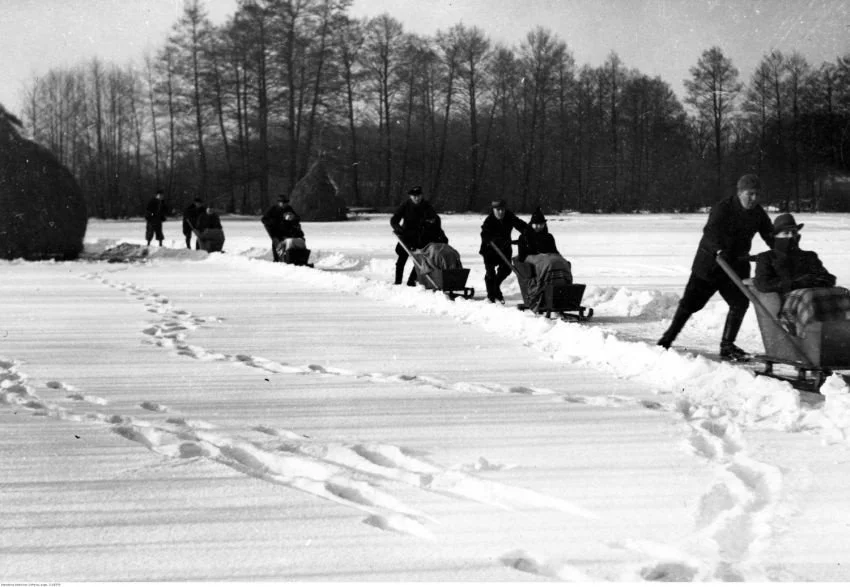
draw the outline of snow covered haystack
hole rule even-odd
[[[324,161],[319,160],[311,168],[307,174],[297,183],[290,196],[290,204],[304,221],[328,221],[347,220],[346,203],[338,195],[337,187],[328,174]]]
[[[82,192],[73,175],[48,150],[33,142],[22,137],[18,131],[19,121],[0,105],[0,207],[4,211],[0,218],[0,258],[10,259],[19,258],[34,260],[50,258],[68,260],[77,258],[82,251],[87,222],[86,208]]]

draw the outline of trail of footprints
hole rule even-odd
[[[718,563],[713,578],[720,580],[767,581],[768,577],[758,564],[760,555],[766,550],[774,536],[774,521],[782,500],[783,476],[779,468],[756,460],[747,455],[740,428],[728,415],[715,413],[709,408],[692,406],[684,402],[679,408],[690,430],[689,445],[693,452],[713,464],[718,470],[718,482],[701,498],[697,523],[698,530],[713,541],[717,548]]]
[[[654,410],[671,409],[661,403],[613,395],[602,397],[560,394],[552,389],[531,386],[507,385],[479,382],[449,382],[440,378],[421,374],[393,374],[358,372],[353,370],[315,364],[294,365],[248,354],[217,353],[186,342],[187,333],[207,324],[223,322],[219,317],[198,317],[187,311],[175,308],[167,297],[129,282],[115,282],[97,273],[83,275],[87,279],[98,280],[110,287],[121,290],[144,303],[148,311],[157,315],[158,319],[141,331],[148,337],[149,343],[187,357],[205,361],[218,361],[235,363],[277,374],[312,374],[347,377],[379,383],[405,383],[464,393],[496,394],[501,393],[522,395],[553,396],[554,400],[604,407],[640,406]]]
[[[627,541],[614,545],[660,562],[642,567],[638,572],[639,578],[649,581],[681,582],[750,581],[764,582],[772,580],[762,558],[774,537],[775,520],[782,503],[783,477],[780,468],[755,460],[747,455],[740,428],[729,415],[710,407],[696,406],[683,399],[677,407],[689,432],[685,448],[697,457],[705,460],[717,470],[716,481],[699,499],[696,516],[696,526],[691,546],[699,554],[691,554],[686,550],[646,541]]]

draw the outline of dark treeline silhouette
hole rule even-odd
[[[515,48],[494,44],[481,29],[460,24],[429,37],[410,34],[389,13],[361,21],[348,15],[350,0],[240,0],[235,14],[221,26],[212,26],[201,0],[188,2],[165,45],[140,68],[94,61],[46,72],[26,89],[21,112],[27,131],[75,174],[86,195],[89,212],[98,217],[137,216],[157,185],[166,189],[168,200],[178,208],[199,196],[232,212],[255,214],[291,188],[321,158],[348,206],[387,208],[399,203],[410,185],[419,184],[441,210],[480,211],[494,198],[506,198],[514,209],[525,212],[540,204],[544,209],[612,212],[694,210],[712,204],[728,191],[742,172],[756,172],[764,177],[767,201],[788,209],[848,210],[850,203],[838,188],[850,162],[850,54],[813,68],[799,53],[765,55],[747,85],[719,46],[707,49],[690,71],[684,106],[665,81],[628,68],[615,52],[600,67],[577,66],[566,43],[544,27],[530,31]]]

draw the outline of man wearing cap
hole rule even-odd
[[[517,217],[514,213],[507,209],[505,199],[491,201],[491,210],[481,226],[481,245],[479,251],[485,266],[485,282],[488,301],[492,303],[497,301],[504,304],[504,298],[500,288],[501,284],[511,274],[511,268],[493,248],[490,243],[494,245],[504,254],[505,258],[510,259],[512,255],[512,246],[511,235],[514,228],[521,233],[529,229],[529,225]]]
[[[393,231],[408,249],[415,249],[420,246],[419,241],[426,217],[436,216],[436,213],[430,203],[424,200],[421,186],[413,186],[408,192],[408,199],[401,204],[393,215],[390,220]],[[408,258],[408,252],[398,243],[395,248],[398,258],[396,263],[394,284],[401,285],[405,265]],[[415,286],[417,274],[414,267],[411,272],[407,281],[407,286]]]
[[[273,261],[278,262],[281,260],[278,252],[278,247],[279,243],[282,238],[281,231],[284,218],[284,208],[286,204],[285,196],[280,195],[277,200],[264,214],[260,219],[272,242],[272,247]]]
[[[657,343],[660,347],[669,348],[692,314],[702,309],[713,295],[719,292],[729,307],[720,346],[720,357],[732,360],[746,360],[750,355],[734,344],[737,335],[749,305],[749,300],[717,263],[716,258],[720,254],[742,279],[750,276],[749,255],[753,237],[758,233],[766,244],[772,248],[774,239],[772,226],[768,215],[757,202],[761,189],[760,179],[755,174],[746,174],[738,180],[736,194],[720,201],[712,208],[695,256],[690,277],[671,323]]]
[[[154,237],[158,240],[160,248],[163,245],[164,236],[163,233],[163,223],[167,217],[169,210],[168,205],[164,199],[164,194],[162,189],[157,189],[154,197],[147,204],[145,213],[146,225],[146,229],[145,236],[148,247]]]
[[[772,292],[786,294],[795,289],[825,287],[834,287],[837,278],[827,271],[815,252],[800,249],[799,244],[800,238],[799,231],[803,228],[804,224],[797,224],[792,214],[785,213],[776,217],[773,224],[774,242],[772,250],[761,253],[756,257],[756,270],[753,282],[757,289],[763,292]]]
[[[191,238],[193,233],[198,227],[198,219],[205,209],[200,198],[196,197],[192,203],[184,209],[182,221],[182,228],[186,243],[187,248],[191,249]],[[196,239],[196,248],[200,248],[198,241]]]

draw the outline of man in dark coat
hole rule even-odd
[[[278,262],[281,260],[278,253],[278,244],[283,237],[281,236],[282,224],[284,217],[284,207],[287,206],[285,197],[282,195],[278,197],[278,201],[268,209],[260,219],[272,242],[273,261]]]
[[[748,299],[717,263],[716,257],[721,254],[742,280],[750,275],[749,255],[753,237],[758,233],[768,246],[773,246],[773,229],[768,215],[757,202],[762,184],[756,175],[748,174],[741,177],[737,183],[737,193],[720,201],[712,208],[694,259],[691,275],[670,326],[656,344],[665,348],[669,348],[692,314],[702,309],[713,295],[718,291],[729,306],[720,346],[720,357],[732,360],[746,360],[749,355],[734,344],[737,335],[749,305]]]
[[[294,238],[304,239],[305,237],[303,230],[300,223],[300,218],[293,208],[289,204],[285,204],[282,209],[282,213],[283,217],[279,224],[278,235],[279,239],[284,240]]]
[[[167,204],[164,199],[163,189],[157,189],[155,196],[147,204],[145,213],[146,225],[146,231],[145,236],[148,246],[155,235],[161,248],[164,238],[162,227],[164,221],[167,217],[169,209]]]
[[[283,217],[279,225],[277,235],[278,239],[276,247],[277,251],[277,256],[286,263],[302,264],[306,264],[309,256],[309,252],[306,246],[305,235],[300,223],[300,217],[289,204],[285,204],[282,209]]]
[[[517,259],[520,261],[525,261],[526,257],[530,255],[545,253],[549,253],[560,254],[556,246],[554,236],[548,232],[546,220],[539,206],[532,215],[529,223],[531,228],[523,231],[518,241],[518,252]]]
[[[485,266],[485,282],[488,301],[492,303],[498,301],[504,304],[504,298],[500,288],[501,284],[511,274],[511,268],[492,247],[491,242],[504,254],[505,258],[510,259],[512,255],[512,247],[511,234],[514,229],[520,232],[528,230],[529,226],[508,209],[505,201],[500,199],[491,202],[491,210],[481,226],[481,245],[479,251]]]
[[[408,192],[408,199],[400,205],[390,220],[393,231],[409,250],[419,248],[422,229],[426,216],[436,213],[430,203],[424,200],[421,186],[414,186]],[[405,265],[409,255],[401,245],[397,244],[395,250],[398,256],[396,264],[394,284],[401,285]],[[413,286],[417,283],[415,267],[411,272],[407,281],[407,286]]]
[[[756,270],[753,282],[757,289],[763,292],[774,292],[785,295],[795,289],[825,287],[835,287],[836,277],[827,271],[815,252],[800,249],[799,244],[800,238],[799,231],[805,225],[796,223],[792,214],[781,214],[775,218],[773,225],[774,243],[771,250],[759,254],[756,259]]]
[[[198,218],[204,211],[204,207],[201,198],[196,197],[192,203],[184,209],[182,220],[182,228],[186,243],[187,248],[191,248],[191,238],[194,231],[198,229]],[[196,249],[201,247],[196,239]]]

